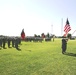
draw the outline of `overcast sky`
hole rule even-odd
[[[62,27],[64,28],[64,27],[66,23],[67,17],[68,19],[71,27],[71,31],[68,33],[72,33],[71,34],[76,30],[76,0],[0,0],[0,35],[18,36],[20,36],[22,30],[24,27],[24,29],[26,36],[31,36],[31,35],[33,36],[34,34],[41,35],[41,33],[43,33],[48,34],[46,33],[54,34],[58,36],[62,35],[65,33],[60,31],[63,30]],[[76,33],[72,34],[74,35],[76,35]],[[62,24],[62,20],[63,18],[63,22]]]

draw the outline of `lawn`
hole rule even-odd
[[[7,46],[7,49],[1,49],[0,52],[0,75],[76,75],[76,40],[69,40],[67,44],[67,52],[66,54],[62,54],[61,51],[61,39],[55,39],[55,41],[45,42],[43,40],[42,44],[41,42],[22,42],[22,45],[20,45],[21,51],[19,51],[14,48],[8,48]]]

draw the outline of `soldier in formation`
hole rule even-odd
[[[4,37],[0,37],[0,49],[3,49],[1,48],[6,49],[6,42],[8,46],[8,48],[11,48],[11,43],[12,45],[12,47],[17,49],[18,50],[22,50],[18,48],[20,47],[17,45],[21,44],[21,39],[18,37],[8,37],[2,36]]]
[[[0,37],[0,50],[2,47],[2,37]]]

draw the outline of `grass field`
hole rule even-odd
[[[9,48],[0,50],[0,75],[76,75],[76,40],[69,40],[67,44],[67,52],[66,54],[62,54],[61,51],[61,39],[55,39],[55,41],[45,42],[43,40],[42,44],[41,42],[22,42],[22,45],[20,45],[21,51],[19,51],[14,48]]]

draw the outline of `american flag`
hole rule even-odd
[[[64,27],[64,32],[67,34],[71,29],[68,19],[67,17],[66,25]]]

